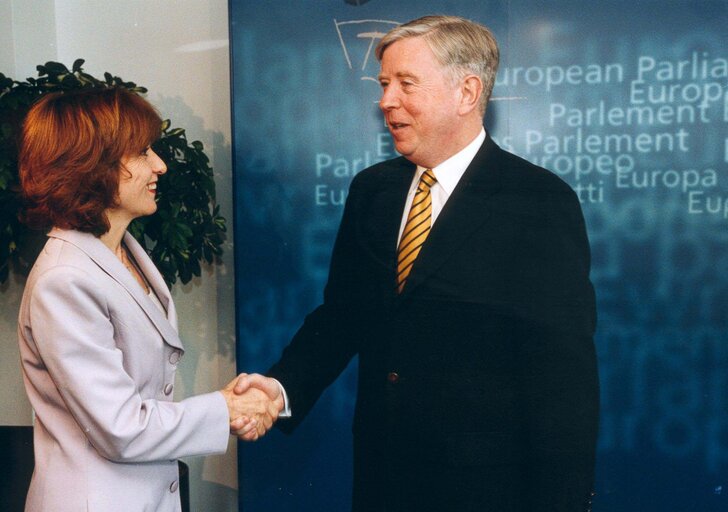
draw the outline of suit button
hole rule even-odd
[[[176,480],[172,482],[169,488],[169,490],[171,493],[175,493],[177,490],[179,486],[179,484],[177,480]]]
[[[400,377],[398,373],[394,372],[389,372],[387,376],[387,380],[392,384],[396,384],[399,381]]]
[[[164,390],[163,390],[165,395],[169,395],[172,393],[173,389],[173,384],[169,383],[165,385]]]

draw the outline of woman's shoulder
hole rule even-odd
[[[66,271],[68,271],[73,274],[80,272],[81,274],[88,273],[91,261],[88,255],[79,247],[61,238],[50,236],[39,254],[33,266],[32,273],[41,275],[46,273],[61,274]]]
[[[103,288],[103,273],[88,255],[81,248],[61,238],[50,236],[37,258],[28,277],[25,293],[28,294],[54,290],[58,292],[69,292],[80,289],[99,290]]]

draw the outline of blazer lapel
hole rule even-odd
[[[371,258],[386,269],[386,273],[391,274],[391,289],[394,295],[396,274],[396,255],[399,230],[408,192],[417,166],[403,158],[393,161],[381,178],[375,182],[377,188],[367,195],[367,211],[360,217],[364,220],[358,228],[357,239],[364,244]]]
[[[150,286],[155,293],[167,313],[166,319],[176,332],[178,328],[176,311],[169,288],[165,282],[163,277],[145,250],[137,240],[127,231],[124,237],[124,242],[140,267]],[[154,308],[159,311],[155,304]]]
[[[485,222],[489,215],[488,201],[500,188],[498,153],[502,151],[488,136],[461,178],[458,184],[439,215],[415,262],[401,296],[405,298],[434,272],[445,263],[451,254],[476,230]]]
[[[97,238],[90,234],[72,230],[63,230],[55,228],[47,236],[61,239],[79,248],[97,265],[128,292],[130,296],[142,309],[161,335],[167,344],[183,350],[183,346],[176,331],[176,316],[169,292],[161,276],[144,250],[127,231],[124,240],[139,265],[142,271],[154,289],[168,313],[168,319],[144,292],[130,272],[123,265],[113,253]]]

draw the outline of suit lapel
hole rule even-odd
[[[477,229],[485,222],[489,215],[488,201],[501,187],[499,176],[501,171],[498,164],[501,149],[487,136],[485,141],[461,178],[437,219],[415,262],[401,296],[405,298],[434,272],[445,263],[452,253],[458,249],[468,238]]]
[[[130,296],[145,313],[168,345],[184,349],[175,328],[176,324],[176,316],[169,292],[161,276],[143,249],[129,233],[125,234],[124,241],[157,294],[162,304],[167,310],[168,314],[167,318],[144,292],[130,272],[123,265],[115,255],[97,238],[91,234],[70,230],[53,229],[48,236],[61,239],[77,247],[82,251],[111,278],[117,282],[128,292]]]

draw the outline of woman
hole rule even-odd
[[[172,403],[175,372],[184,350],[177,333],[175,309],[167,286],[145,251],[125,229],[133,219],[156,212],[155,194],[159,177],[166,172],[166,166],[149,146],[160,134],[161,118],[145,100],[123,88],[48,94],[32,107],[24,123],[19,159],[21,186],[28,205],[24,218],[33,228],[53,227],[27,281],[19,315],[19,339],[25,386],[36,415],[34,429],[35,468],[26,503],[26,511],[180,511],[177,457],[222,453],[227,448],[230,421],[247,414],[268,424],[279,410],[263,394],[238,396],[231,391],[235,380],[223,390]],[[253,419],[246,428],[262,428]]]

